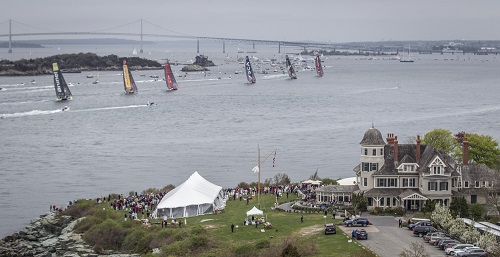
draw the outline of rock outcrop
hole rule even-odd
[[[191,65],[187,65],[182,68],[181,71],[186,72],[190,72],[205,71],[209,71],[209,69],[201,66],[199,65],[193,64],[189,64]]]
[[[85,244],[81,237],[81,235],[73,232],[74,227],[79,220],[74,220],[69,216],[58,216],[54,213],[47,213],[32,221],[27,225],[25,229],[4,238],[0,242],[0,256],[11,257],[25,256],[44,257],[56,257],[60,256],[69,257],[78,257],[82,256],[93,257],[103,256],[120,257],[140,257],[140,254],[120,254],[107,251],[105,255],[100,255],[94,252],[91,246]]]

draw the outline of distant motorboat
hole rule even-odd
[[[93,78],[94,76],[91,74],[89,74],[85,77],[89,78]]]
[[[36,80],[33,79],[30,83],[32,84],[36,84]]]

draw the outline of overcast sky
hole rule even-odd
[[[8,33],[8,19],[43,29],[55,31],[92,31],[115,27],[141,19],[176,32],[197,36],[204,36],[295,41],[311,40],[335,43],[339,42],[397,40],[442,40],[467,39],[500,40],[500,0],[421,0],[417,1],[395,0],[289,0],[285,1],[269,0],[125,0],[4,0],[0,9],[0,34]],[[113,30],[113,32],[138,32],[140,26],[136,23],[127,27]],[[145,23],[144,33],[169,33]],[[36,30],[14,23],[13,33],[23,30],[28,33]]]

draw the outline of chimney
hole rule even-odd
[[[387,135],[387,144],[393,144],[394,142],[394,134],[390,133]]]
[[[394,160],[396,163],[399,162],[398,155],[398,143],[397,136],[395,136],[394,139],[393,143],[394,145]]]
[[[421,140],[420,142],[420,137],[421,136],[417,135],[416,144],[416,162],[418,163],[420,160],[420,156],[421,158],[420,154],[421,154],[420,150],[420,146]]]
[[[466,165],[468,164],[468,147],[469,147],[467,138],[465,137],[464,136],[463,147],[463,164]]]

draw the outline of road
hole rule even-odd
[[[424,245],[425,249],[430,256],[431,257],[442,257],[447,255],[436,247],[424,242],[422,238],[414,236],[411,230],[405,227],[401,228],[398,227],[398,218],[387,216],[374,216],[369,215],[365,216],[373,224],[363,228],[368,232],[368,240],[361,240],[357,242],[371,250],[381,257],[391,257],[398,256],[405,248],[408,249],[413,241]],[[350,235],[353,229],[352,227],[339,226],[346,234]],[[356,240],[353,239],[354,244]]]

